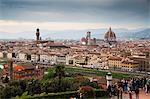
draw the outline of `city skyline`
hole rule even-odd
[[[0,0],[0,99],[11,99],[9,98],[18,99],[68,99],[150,99],[150,0]]]
[[[49,35],[51,31],[57,30],[61,31],[66,30],[85,30],[92,29],[109,28],[110,26],[113,28],[121,28],[130,29],[145,28],[149,27],[149,18],[148,20],[149,14],[149,0],[116,0],[81,0],[83,1],[77,0],[71,0],[73,1],[67,0],[54,0],[56,1],[48,0],[15,0],[0,0],[0,32],[9,33],[14,36],[18,35],[15,33],[21,33],[27,31],[34,31],[37,27],[43,30],[49,30]],[[4,38],[8,38],[5,35]],[[25,32],[24,35],[26,35]],[[28,32],[27,35],[29,34]]]

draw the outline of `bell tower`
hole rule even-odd
[[[36,40],[38,41],[40,37],[39,27],[38,29],[37,27],[36,34]]]
[[[91,45],[91,32],[89,30],[87,33],[86,39],[87,37],[87,45]]]
[[[38,44],[40,39],[40,35],[39,28],[37,28],[36,31],[36,44]]]

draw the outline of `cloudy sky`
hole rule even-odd
[[[148,27],[148,25],[150,14],[149,15],[150,7],[150,0],[0,0],[0,32],[16,33],[26,31],[31,31],[35,30],[35,28],[39,27],[40,29],[51,30],[70,30],[91,29],[95,29],[112,27],[115,28],[121,28],[134,29],[139,28]]]

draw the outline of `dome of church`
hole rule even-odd
[[[81,42],[84,46],[87,42],[87,40],[84,36],[81,40]]]
[[[110,27],[108,33],[107,31],[104,37],[106,41],[111,42],[116,41],[116,35],[111,29]]]
[[[87,40],[84,36],[81,40],[81,42],[87,42]]]

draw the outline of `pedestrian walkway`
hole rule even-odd
[[[150,93],[148,94],[146,94],[143,90],[141,91],[140,91],[139,95],[139,99],[150,99]],[[129,94],[125,94],[124,92],[123,97],[122,99],[129,99]],[[135,93],[132,94],[132,99],[136,99]],[[110,99],[117,99],[117,96],[114,96]],[[119,99],[120,99],[120,98],[119,97]]]
[[[121,99],[129,99],[129,97],[127,96],[123,96],[123,98]],[[118,99],[117,96],[114,96],[110,99]]]
[[[150,93],[148,94],[146,94],[142,89],[139,94],[139,99],[150,99]],[[129,94],[123,94],[123,99],[129,99]],[[136,99],[136,98],[135,94],[132,94],[132,99]]]

